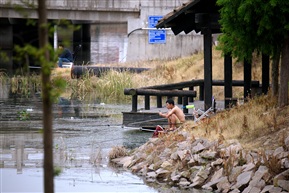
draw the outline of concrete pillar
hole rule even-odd
[[[80,29],[73,32],[73,49],[75,49],[78,45],[82,45],[82,29]],[[77,54],[77,57],[75,62],[74,60],[74,65],[82,65],[82,61],[84,60],[82,54],[82,49],[80,49]],[[74,53],[74,50],[73,51]]]
[[[7,73],[9,74],[12,73],[13,59],[12,61],[13,51],[13,30],[12,25],[8,24],[4,24],[3,26],[1,23],[0,28],[0,68],[5,69],[7,69]]]
[[[89,63],[91,59],[91,37],[90,28],[90,24],[81,24],[81,26],[79,30],[74,31],[73,36],[73,47],[75,48],[79,45],[81,45],[81,50],[79,50],[77,54],[77,58],[75,62],[75,65],[80,65]]]
[[[90,24],[82,24],[82,31],[83,37],[82,35],[83,42],[82,47],[83,51],[83,55],[84,59],[86,62],[90,62],[91,60],[91,51],[90,47],[91,43]]]

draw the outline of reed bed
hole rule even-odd
[[[80,79],[70,79],[70,69],[65,69],[57,68],[52,71],[52,79],[56,88],[56,92],[61,92],[66,95],[74,95],[83,100],[89,95],[93,95],[101,101],[121,102],[124,103],[129,102],[130,97],[123,94],[124,88],[137,88],[145,86],[149,86],[159,84],[173,83],[195,79],[203,79],[204,75],[203,62],[203,53],[199,53],[188,57],[165,61],[149,61],[121,64],[113,64],[113,66],[140,67],[149,67],[151,70],[138,74],[134,74],[127,72],[108,71],[100,77],[96,77],[92,76],[88,73]],[[40,77],[36,76],[29,77],[21,76],[11,78],[12,92],[28,92],[27,87],[37,91],[41,90]],[[213,79],[224,79],[224,60],[220,51],[213,49]],[[252,66],[252,79],[257,80],[261,79],[260,75],[261,63],[259,57],[255,55]],[[238,80],[243,80],[243,67],[241,63],[234,61],[233,68],[233,79]],[[216,99],[220,100],[224,98],[224,91],[223,87],[213,87],[213,94]],[[243,96],[243,89],[233,87],[233,98],[239,98]],[[63,89],[57,89],[60,85]],[[26,88],[21,91],[21,87]],[[61,83],[60,79],[63,79]]]

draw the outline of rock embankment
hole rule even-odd
[[[289,137],[285,138],[280,146],[274,150],[252,150],[248,151],[243,149],[241,144],[236,140],[226,141],[211,141],[200,138],[196,138],[188,132],[184,131],[179,131],[176,133],[167,135],[160,138],[150,138],[148,142],[135,150],[128,156],[117,158],[110,160],[120,165],[131,170],[132,172],[144,177],[149,182],[164,182],[172,186],[178,186],[184,189],[197,188],[209,190],[216,192],[243,192],[247,193],[268,192],[276,193],[279,192],[289,192]]]

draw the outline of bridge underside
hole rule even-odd
[[[65,18],[69,18],[69,20],[74,21],[80,21],[92,23],[105,23],[113,21],[117,23],[122,22],[127,22],[129,18],[138,18],[140,14],[139,10],[132,11],[132,10],[119,11],[97,10],[91,11],[93,10],[55,10],[51,9],[47,11],[47,18],[51,20],[60,20]],[[14,19],[20,18],[24,18],[24,16],[28,19],[37,19],[38,17],[36,10],[31,9],[27,9],[23,12],[16,11],[15,9],[7,9],[2,7],[1,10],[0,14],[0,18],[9,18],[9,20]]]
[[[8,74],[14,70],[25,65],[30,66],[40,66],[40,64],[35,63],[35,60],[31,57],[27,56],[21,57],[16,57],[15,46],[23,47],[28,44],[38,48],[39,44],[39,37],[38,35],[37,20],[32,20],[37,23],[35,25],[28,25],[28,19],[22,19],[0,18],[0,50],[5,56],[1,55],[0,68],[7,69]],[[70,50],[74,51],[73,50],[77,45],[81,44],[81,50],[78,51],[76,64],[81,61],[90,61],[90,44],[91,40],[90,29],[90,24],[85,22],[77,21],[70,21],[68,25],[76,26],[77,24],[78,29],[74,31],[70,29],[67,25],[58,25],[57,28],[58,33],[56,39],[54,34],[50,34],[49,39],[50,44],[54,46],[56,42],[66,41],[70,43]],[[57,21],[49,20],[49,23],[56,25]]]

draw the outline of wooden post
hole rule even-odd
[[[189,102],[194,102],[194,97],[189,97]],[[192,87],[189,87],[189,90],[194,91],[194,86],[190,86]]]
[[[225,89],[224,87],[225,93],[225,97],[224,95],[225,101],[225,108],[229,108],[230,106],[232,95],[232,59],[231,54],[226,54],[224,57],[224,75]]]
[[[267,94],[268,93],[269,85],[269,66],[270,60],[268,55],[262,54],[262,92],[263,94]]]
[[[186,107],[184,106],[188,105],[188,98],[189,97],[185,96],[183,98],[183,107]],[[183,111],[185,114],[188,113],[188,109],[187,108],[183,108]]]
[[[251,67],[252,65],[250,61],[249,63],[249,61],[245,59],[244,62],[244,99],[248,98],[246,97],[251,97],[251,71],[252,71]]]
[[[145,110],[150,110],[150,95],[145,95]]]
[[[135,94],[136,95],[132,95],[132,112],[137,112],[137,98],[139,97]]]
[[[182,97],[178,96],[178,104],[182,104]],[[182,87],[181,89],[177,89],[179,90],[183,90]]]
[[[202,101],[204,100],[204,85],[200,85],[199,88],[199,100]]]
[[[212,105],[212,32],[210,27],[208,26],[201,29],[204,37],[204,92],[205,96],[204,101],[204,106],[205,110],[209,109]]]
[[[162,108],[162,96],[157,96],[157,108]]]

